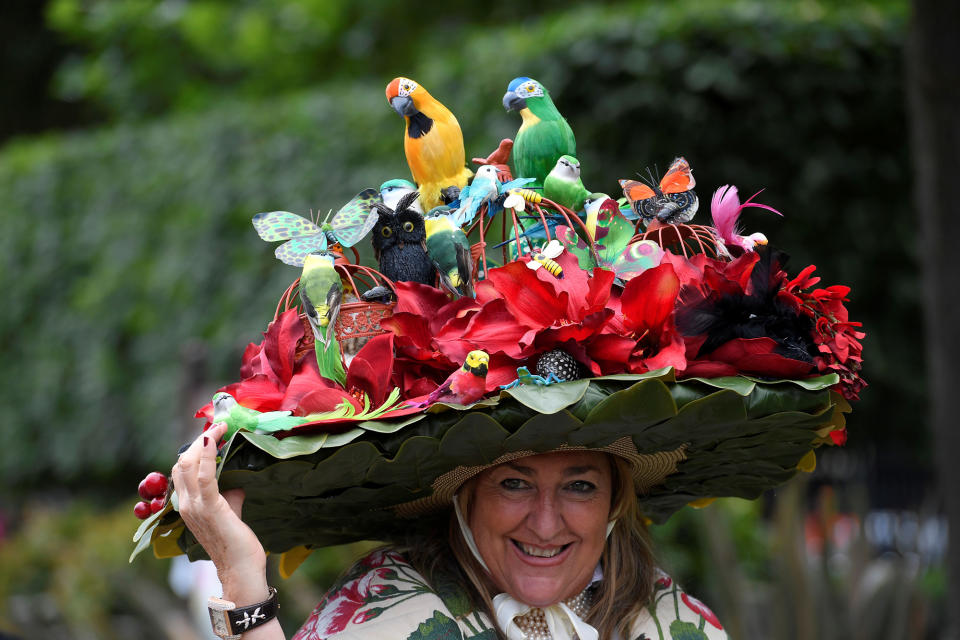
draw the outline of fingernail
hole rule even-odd
[[[209,439],[208,437],[204,436],[203,439],[203,447],[205,447],[208,445]]]

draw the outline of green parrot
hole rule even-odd
[[[541,187],[559,157],[563,155],[576,155],[576,144],[574,135],[569,125],[556,108],[547,90],[538,81],[525,77],[518,77],[511,81],[502,102],[506,109],[520,111],[522,123],[515,137],[510,161],[514,177],[534,178],[535,182],[527,187],[535,189]]]
[[[228,425],[228,431],[223,435],[224,439],[230,439],[239,429],[262,434],[288,430],[305,423],[305,418],[291,416],[291,411],[260,412],[243,406],[230,394],[226,392],[218,392],[213,397],[214,416],[211,422],[216,423],[223,422]]]
[[[342,386],[346,384],[346,376],[340,354],[339,344],[334,333],[334,329],[339,312],[343,294],[343,286],[339,275],[334,266],[334,256],[326,252],[318,252],[306,256],[300,282],[299,292],[302,304],[314,334],[317,359],[320,373],[323,377],[336,382]]]
[[[555,166],[544,182],[543,196],[576,212],[583,210],[585,202],[592,193],[584,187],[580,177],[580,163],[576,158],[570,155],[563,155],[557,161]]]
[[[470,243],[462,230],[446,212],[451,208],[441,206],[431,210],[424,219],[426,234],[426,246],[427,254],[433,262],[439,275],[442,287],[456,296],[475,296],[471,280],[473,264],[470,251]]]

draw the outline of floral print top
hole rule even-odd
[[[497,637],[488,616],[471,610],[469,600],[456,584],[428,584],[398,552],[378,549],[355,564],[343,579],[328,592],[292,640],[378,640],[382,638],[401,640],[493,640]],[[656,582],[653,600],[635,620],[628,640],[724,640],[728,638],[717,618],[703,603],[681,591],[668,575],[662,573]]]

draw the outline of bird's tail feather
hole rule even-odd
[[[344,388],[346,384],[346,374],[343,365],[338,341],[335,338],[335,336],[331,336],[325,343],[316,339],[314,344],[316,353],[319,372],[322,377],[335,382]],[[327,329],[332,332],[332,326]]]

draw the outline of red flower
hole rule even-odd
[[[347,582],[336,592],[328,595],[312,614],[293,639],[324,638],[343,631],[348,623],[360,624],[380,613],[381,609],[371,609],[365,612],[357,612],[364,606],[373,600],[384,585],[373,583],[386,577],[387,569],[375,569],[354,580]]]
[[[724,629],[715,615],[707,606],[697,599],[684,593],[681,593],[681,598],[686,605],[693,611],[702,617],[713,626],[719,630]]]
[[[819,282],[820,278],[812,275],[816,266],[810,265],[795,278],[789,281],[779,293],[779,299],[815,320],[813,339],[820,356],[814,359],[818,369],[823,374],[834,372],[840,376],[839,390],[847,400],[858,399],[860,391],[867,386],[860,374],[862,367],[862,339],[866,336],[860,329],[862,323],[849,321],[848,312],[844,304],[850,287],[836,285],[810,292],[804,291]]]
[[[301,349],[305,328],[296,310],[287,310],[269,325],[260,344],[251,344],[246,348],[241,366],[242,381],[221,388],[235,397],[242,406],[259,411],[289,411],[294,415],[301,416],[332,411],[347,401],[357,414],[363,410],[363,393],[368,394],[371,409],[383,404],[393,387],[392,382],[394,334],[385,334],[369,340],[351,362],[347,372],[347,390],[320,376],[313,349]],[[350,418],[305,423],[297,427],[296,431],[330,430],[352,422]],[[197,411],[196,417],[206,418],[208,428],[213,416],[212,401]],[[388,411],[380,418],[393,417],[418,412],[412,409]]]

